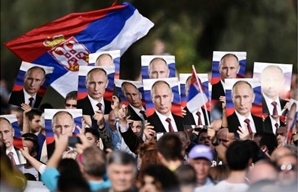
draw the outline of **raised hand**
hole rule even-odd
[[[112,96],[111,108],[114,110],[115,109],[120,108],[120,101],[118,97],[114,95],[115,96]]]
[[[181,110],[183,118],[185,115],[186,117],[186,111],[181,105]]]
[[[97,122],[97,125],[101,126],[103,123],[104,113],[103,115],[102,111],[99,110],[97,111],[96,112],[93,116],[93,120],[94,118]]]
[[[240,129],[238,130],[237,131],[238,135],[239,133],[240,140],[247,140],[252,139],[250,134],[247,128],[242,128],[241,126],[237,127]]]
[[[150,125],[150,123],[146,123],[145,125],[144,132],[146,139],[146,141],[152,141],[154,140],[156,136],[156,132],[154,130],[154,126]]]
[[[32,107],[30,105],[23,103],[22,102],[21,107],[24,111],[24,113],[27,113],[32,110]]]

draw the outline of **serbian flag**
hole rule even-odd
[[[191,113],[198,110],[203,106],[207,104],[205,103],[209,100],[204,92],[203,87],[201,81],[197,76],[196,70],[195,69],[193,65],[193,69],[192,74],[190,81],[189,90],[187,101],[187,107]]]
[[[128,3],[124,3],[120,5],[113,4],[111,7],[99,10],[79,13],[73,13],[36,28],[17,38],[6,43],[4,45],[22,60],[27,62],[36,63],[47,66],[51,66],[55,67],[51,80],[51,86],[64,97],[69,92],[77,89],[77,82],[79,66],[86,66],[89,64],[88,59],[89,54],[101,51],[116,50],[120,50],[121,55],[136,41],[146,35],[154,25],[151,21],[141,15],[135,7]]]

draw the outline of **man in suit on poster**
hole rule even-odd
[[[129,82],[123,82],[121,86],[123,94],[128,101],[129,105],[128,106],[128,112],[130,116],[130,118],[136,120],[143,121],[147,119],[145,112],[145,110],[142,104],[142,95],[138,89],[135,85]]]
[[[0,117],[0,133],[3,141],[6,147],[6,154],[10,159],[13,165],[18,165],[26,163],[26,161],[22,160],[20,150],[13,145],[14,137],[15,132],[10,122],[10,121],[3,117]]]
[[[24,77],[24,87],[22,90],[18,91],[13,91],[11,94],[10,98],[9,103],[14,105],[21,106],[22,103],[29,104],[31,107],[36,108],[38,107],[42,99],[42,97],[38,96],[37,93],[43,83],[44,83],[45,79],[46,72],[45,71],[42,67],[34,66],[27,70],[27,71]]]
[[[153,85],[151,89],[151,98],[154,104],[155,111],[152,115],[148,117],[148,121],[154,128],[154,129],[157,133],[160,132],[173,132],[182,131],[184,130],[183,123],[183,118],[179,116],[174,114],[171,112],[172,104],[174,97],[174,95],[170,86],[167,82],[163,81],[156,81]]]
[[[105,70],[101,68],[94,68],[88,72],[86,78],[85,83],[88,93],[88,95],[84,98],[80,100],[78,100],[77,104],[77,108],[79,108],[83,110],[83,115],[88,115],[92,118],[96,111],[100,110],[101,111],[105,114],[109,114],[111,110],[111,102],[103,98],[103,96],[105,92],[105,90],[108,85],[108,78],[107,74]]]
[[[263,96],[262,101],[263,113],[277,117],[282,115],[282,111],[285,107],[286,110],[286,105],[287,101],[280,98],[279,94],[283,88],[285,81],[284,74],[282,70],[279,66],[273,65],[268,65],[268,66],[264,68],[261,74],[261,79],[260,77],[261,83],[262,94]]]
[[[237,130],[239,130],[240,132],[239,126],[243,128],[247,128],[247,129],[250,134],[255,133],[262,133],[263,131],[263,123],[262,118],[253,115],[251,112],[252,105],[254,101],[255,95],[252,88],[251,84],[246,81],[238,81],[233,85],[232,92],[232,100],[234,104],[235,108],[235,110],[233,114],[227,117],[229,132],[233,132],[237,134]]]
[[[239,73],[240,67],[238,58],[236,55],[228,53],[221,58],[219,65],[219,71],[221,79],[220,81],[212,86],[212,92],[211,96],[212,100],[219,100],[220,96],[225,96],[224,86],[223,86],[225,79],[230,78],[236,78],[238,73]]]

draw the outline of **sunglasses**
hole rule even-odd
[[[77,105],[67,104],[64,105],[67,107],[77,107]]]
[[[285,170],[289,171],[292,170],[290,171],[295,171],[296,169],[296,165],[290,164],[282,164],[284,165],[277,166],[277,169],[280,171],[287,171]]]

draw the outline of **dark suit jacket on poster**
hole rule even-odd
[[[196,125],[195,120],[192,114],[188,109],[186,106],[184,109],[186,111],[186,115],[183,117],[183,121],[184,125]],[[204,108],[201,108],[204,118],[205,123],[207,126],[207,117],[205,112],[207,112],[209,120],[210,118],[210,112],[205,110]]]
[[[166,132],[166,130],[163,126],[162,122],[161,121],[155,111],[151,116],[148,117],[148,121],[150,124],[150,125],[154,126],[154,131],[155,129],[156,133],[162,132]],[[179,116],[175,115],[172,113],[174,119],[177,127],[178,131],[184,131],[183,120],[183,118]]]
[[[25,101],[23,89],[19,91],[13,91],[11,94],[9,101],[9,103],[14,105],[21,106],[22,103],[25,103]],[[37,109],[40,104],[42,99],[42,97],[41,97],[37,95],[36,94],[36,99],[33,107]]]
[[[265,100],[263,96],[262,99],[262,107],[263,113],[268,114],[270,114]],[[281,107],[281,111],[282,110],[288,101],[284,100],[280,98],[279,99]],[[270,102],[269,105],[271,105]],[[281,115],[280,113],[279,115]]]
[[[47,144],[47,151],[48,161],[50,159],[53,154],[53,153],[55,149],[55,141],[51,142],[53,143]]]
[[[87,95],[84,99],[78,100],[77,107],[78,108],[82,109],[83,110],[83,114],[85,115],[89,115],[93,116],[94,114],[94,112],[90,101]],[[105,109],[104,114],[110,114],[108,113],[112,110],[111,107],[111,102],[107,100],[104,99]]]
[[[270,117],[268,117],[270,116],[266,117],[263,123],[263,128],[264,132],[273,132],[273,130]],[[285,126],[285,123],[279,120],[279,126]]]
[[[225,96],[225,92],[223,87],[221,83],[221,81],[219,81],[219,82],[213,85],[212,84],[212,88],[211,99],[214,100],[219,100],[220,95],[221,96]]]
[[[241,125],[235,112],[233,114],[227,117],[229,132],[233,132],[237,134],[235,135],[238,135],[237,130],[239,130],[238,127],[241,126]],[[252,114],[252,117],[256,128],[256,132],[258,133],[262,133],[263,131],[263,123],[262,118],[255,116]]]
[[[143,121],[143,120],[133,109],[129,104],[128,107],[128,112],[130,116],[130,119],[137,121]],[[148,118],[145,116],[144,119],[145,120]]]

